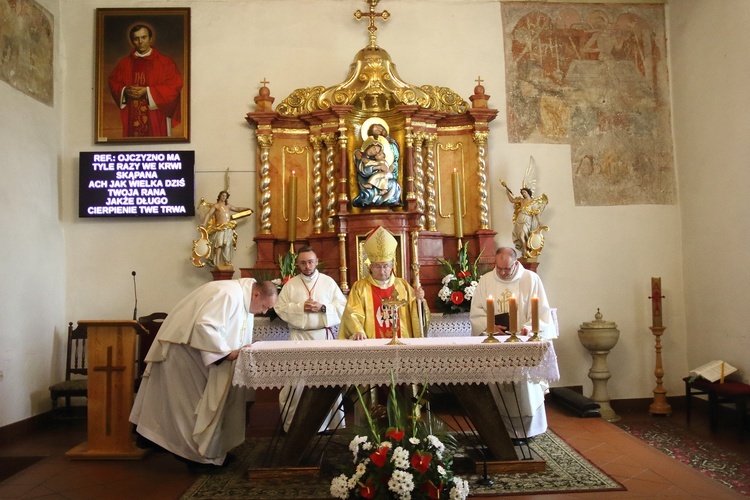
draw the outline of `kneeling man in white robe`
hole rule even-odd
[[[169,314],[160,329],[146,357],[147,366],[130,417],[139,435],[172,453],[192,467],[200,470],[223,465],[228,452],[245,440],[245,419],[246,389],[232,385],[234,366],[241,347],[251,344],[254,314],[264,313],[273,306],[277,298],[276,286],[270,282],[257,282],[253,279],[244,278],[237,280],[214,281],[203,285],[181,300]]]

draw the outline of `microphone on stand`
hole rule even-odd
[[[133,320],[136,320],[137,316],[137,298],[136,277],[136,271],[132,271],[134,290],[134,305],[133,316]]]

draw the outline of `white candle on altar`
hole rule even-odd
[[[518,316],[516,298],[511,296],[508,300],[509,310],[509,333],[516,332],[518,331],[517,318]]]
[[[494,332],[495,328],[495,324],[494,319],[495,319],[494,306],[494,300],[491,294],[487,299],[486,307],[487,323],[487,327],[486,332]]]
[[[462,215],[462,211],[460,189],[460,180],[458,171],[454,168],[452,173],[453,195],[453,206],[454,226],[454,230],[456,238],[463,238]]]
[[[289,198],[288,203],[288,239],[290,242],[294,242],[296,238],[296,227],[297,195],[297,178],[294,170],[292,170],[289,180],[288,195]]]

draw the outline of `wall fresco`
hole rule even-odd
[[[0,78],[18,90],[43,103],[52,106],[54,89],[53,53],[54,46],[53,15],[33,0],[0,0]]]
[[[668,78],[663,5],[601,4],[510,2],[501,5],[504,29],[508,131],[510,143],[570,143],[575,204],[585,206],[644,204],[675,204],[676,193],[671,134]]]

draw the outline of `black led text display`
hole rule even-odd
[[[81,152],[79,160],[79,217],[143,217],[194,216],[194,173],[195,151],[163,151],[161,152]]]

